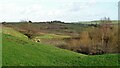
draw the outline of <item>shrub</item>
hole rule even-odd
[[[33,29],[32,23],[21,23],[20,30],[19,31],[23,33],[25,35],[30,39],[32,39],[38,32],[38,30],[34,28]]]

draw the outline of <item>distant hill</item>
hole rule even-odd
[[[71,23],[75,23],[88,24],[100,24],[102,22],[100,20],[96,20],[94,21],[85,21],[73,22]],[[113,25],[114,24],[117,24],[118,22],[118,20],[112,20]]]

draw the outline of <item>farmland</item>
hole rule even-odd
[[[117,34],[118,25],[114,23],[115,25],[111,26],[113,27],[109,29],[108,28],[106,32],[108,32],[107,36],[105,36],[105,38],[108,37],[107,44],[105,40],[100,41],[102,40],[100,40],[104,32],[98,33],[102,29],[100,26],[96,26],[82,25],[78,23],[75,24],[71,23],[46,23],[48,24],[42,23],[38,23],[32,22],[34,23],[24,22],[20,23],[16,22],[17,23],[11,23],[1,24],[3,25],[2,29],[2,42],[3,60],[2,65],[5,66],[117,66],[119,65],[118,58],[119,54],[118,47],[118,43]]]

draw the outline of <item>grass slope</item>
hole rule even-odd
[[[2,46],[3,54],[3,66],[94,66],[92,65],[97,66],[114,66],[118,65],[118,55],[116,54],[110,54],[102,55],[90,56],[81,54],[66,50],[58,48],[53,46],[37,43],[31,41],[27,39],[22,38],[8,34],[3,33],[2,37],[3,39],[3,48]],[[15,34],[17,32],[16,30]],[[9,30],[8,32],[10,32]],[[13,33],[14,35],[14,32]]]
[[[26,39],[27,39],[27,36],[24,35],[17,31],[12,28],[8,27],[2,27],[3,31],[2,29],[2,33],[11,35],[19,38]]]

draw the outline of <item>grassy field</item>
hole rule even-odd
[[[48,39],[57,38],[69,38],[70,36],[61,35],[51,34],[45,34],[35,37],[38,38],[42,38],[40,39],[44,38]]]
[[[109,54],[97,55],[91,56],[93,55],[86,55],[82,54],[67,50],[58,48],[54,46],[48,45],[41,43],[37,43],[32,41],[26,37],[26,36],[11,28],[5,28],[7,27],[3,28],[3,32],[2,36],[3,40],[2,41],[3,46],[2,48],[3,54],[2,58],[3,60],[2,65],[5,66],[116,66],[120,65],[118,63],[118,54]],[[52,35],[48,35],[47,38],[50,36]],[[46,39],[46,36],[42,36],[45,37]]]

